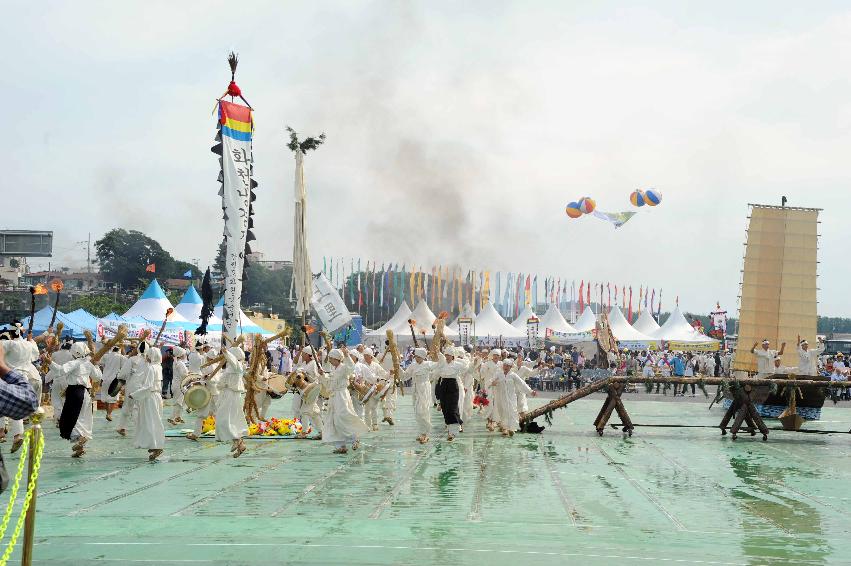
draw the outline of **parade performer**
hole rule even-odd
[[[61,437],[73,442],[72,457],[79,458],[85,453],[84,445],[92,438],[93,421],[92,406],[90,393],[92,380],[98,381],[102,379],[102,375],[99,369],[88,360],[89,350],[85,342],[74,343],[70,350],[72,360],[61,365],[51,361],[51,368],[59,371],[60,375],[57,379],[60,394],[64,399],[63,408],[59,423]]]
[[[185,349],[178,346],[172,348],[173,363],[172,361],[172,382],[173,402],[172,415],[168,422],[173,425],[185,423],[182,414],[184,407],[184,401],[182,385],[189,372],[187,364],[187,353]]]
[[[124,401],[117,420],[116,431],[120,436],[126,436],[127,432],[127,426],[131,421],[136,422],[138,418],[138,406],[136,401],[128,395],[129,391],[137,390],[142,379],[146,364],[145,355],[146,350],[150,348],[149,344],[142,340],[122,364],[119,374],[119,378],[125,382],[124,389],[125,392]]]
[[[189,354],[187,364],[188,374],[187,378],[191,376],[198,377],[203,376],[208,377],[209,372],[201,366],[209,360],[204,354],[205,350],[210,348],[204,343],[198,340],[195,346],[195,351]],[[212,400],[212,395],[207,404],[199,408],[194,411],[195,421],[193,428],[193,432],[187,434],[186,438],[195,441],[203,434],[203,421],[215,411],[211,408]],[[204,383],[205,387],[210,391],[209,378]]]
[[[770,349],[770,341],[766,338],[761,342],[761,346],[758,350],[756,341],[750,351],[757,357],[757,377],[765,377],[773,374],[774,370],[774,359],[778,356],[782,356],[785,349],[785,342],[782,343],[779,351]]]
[[[391,426],[395,426],[394,416],[396,408],[397,396],[395,383],[381,400],[382,414],[382,421],[387,423]],[[394,365],[393,356],[388,354],[390,350],[388,346],[378,364],[385,370],[390,379],[394,379],[392,375]]]
[[[444,346],[444,351],[437,353],[436,382],[436,392],[447,428],[447,441],[453,441],[462,423],[460,415],[460,403],[463,386],[461,380],[468,367],[466,362],[456,358],[455,347],[451,343]]]
[[[343,454],[348,453],[347,442],[355,451],[359,446],[359,435],[369,430],[365,424],[355,412],[349,390],[350,382],[353,378],[354,364],[347,349],[344,345],[341,349],[333,349],[328,355],[329,373],[323,374],[320,378],[331,392],[326,418],[323,423],[323,442],[334,444],[335,448],[334,453]]]
[[[322,438],[323,426],[323,420],[321,410],[322,396],[318,397],[311,405],[304,403],[299,389],[293,388],[293,414],[301,420],[302,427],[301,438],[307,437],[307,431],[312,428],[317,434],[317,438]],[[296,366],[295,371],[302,373],[308,382],[321,384],[321,371],[317,363],[314,359],[314,350],[308,345],[301,351],[300,361]]]
[[[371,349],[365,348],[362,354],[363,358],[361,376],[364,382],[371,387],[379,387],[380,380],[386,380],[389,374],[374,358],[374,354]],[[364,405],[365,417],[365,424],[374,431],[378,431],[378,406],[381,401],[380,395],[376,391]]]
[[[53,408],[55,422],[58,428],[64,400],[60,394],[60,389],[61,385],[58,379],[61,375],[61,369],[54,369],[52,365],[45,377],[45,384],[50,387],[51,404]],[[70,350],[73,343],[70,339],[66,339],[59,350],[53,353],[52,359],[59,367],[72,360]]]
[[[529,378],[539,373],[534,367],[534,362],[528,361],[522,361],[522,358],[518,357],[516,364],[513,370],[525,384]],[[527,395],[530,390],[535,397],[536,392],[530,389],[528,391],[524,388],[520,387],[515,387],[516,399],[516,404],[518,413],[523,413],[528,412],[528,402]]]
[[[147,449],[149,461],[154,461],[164,452],[165,432],[162,420],[162,355],[159,347],[151,346],[145,348],[144,355],[139,355],[138,375],[127,381],[126,390],[126,396],[136,404],[138,412],[138,418],[135,435],[134,443],[137,448]]]
[[[24,377],[32,388],[37,399],[41,399],[42,384],[41,377],[32,362],[34,341],[22,339],[0,341],[0,347],[4,348],[6,365],[12,370]],[[24,427],[22,419],[9,419],[9,431],[13,436],[13,443],[10,451],[13,453],[20,449],[24,441]]]
[[[109,390],[110,386],[119,376],[122,365],[125,363],[126,358],[121,352],[121,346],[117,345],[104,355],[101,361],[103,380],[101,385],[100,394],[101,401],[105,404],[107,421],[112,421],[112,414],[118,401],[118,397],[109,395]]]
[[[470,360],[466,370],[461,377],[464,390],[464,396],[461,409],[461,418],[462,422],[469,422],[473,415],[474,410],[475,386],[476,377],[480,369],[482,361],[480,357],[474,355]],[[463,427],[459,430],[463,431]]]
[[[483,413],[487,420],[486,429],[492,432],[499,420],[498,408],[493,401],[490,389],[490,385],[494,380],[502,371],[501,367],[502,353],[501,349],[492,349],[490,352],[490,358],[486,360],[481,364],[480,371],[480,380],[482,392],[490,401],[484,408]]]
[[[412,395],[417,428],[420,433],[416,440],[422,444],[428,442],[431,428],[432,384],[435,376],[436,362],[426,360],[428,352],[425,348],[419,347],[414,349],[414,361],[404,370],[404,379],[412,382]]]
[[[799,358],[797,373],[803,376],[814,376],[818,375],[818,357],[825,351],[825,344],[819,339],[819,346],[814,349],[809,348],[808,340],[804,339],[802,340],[799,335],[797,340],[798,346],[797,351]]]
[[[216,406],[216,440],[223,442],[231,441],[231,450],[234,458],[239,457],[246,449],[243,438],[247,433],[247,423],[243,409],[243,401],[242,396],[245,391],[245,386],[243,380],[245,354],[241,347],[234,346],[222,351],[225,361],[225,366],[221,373],[219,385],[220,391]]]
[[[517,390],[523,391],[525,395],[535,394],[527,384],[513,371],[514,361],[506,358],[502,363],[501,372],[494,377],[490,384],[494,393],[494,404],[498,406],[497,413],[499,417],[499,427],[503,436],[513,436],[514,432],[519,429],[519,415],[517,405]]]

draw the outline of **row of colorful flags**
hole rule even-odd
[[[421,300],[425,300],[433,312],[446,311],[456,316],[468,304],[477,314],[490,300],[501,315],[508,319],[514,319],[528,306],[535,307],[540,304],[556,304],[562,312],[572,311],[577,315],[593,303],[610,307],[619,304],[630,321],[637,317],[642,308],[661,313],[662,291],[640,285],[635,292],[632,286],[580,280],[578,287],[576,281],[565,278],[548,276],[541,278],[535,274],[466,269],[455,267],[434,266],[429,269],[397,263],[381,263],[351,259],[332,258],[323,258],[323,273],[339,291],[350,310],[361,314],[367,322],[386,319],[406,299],[412,308]]]

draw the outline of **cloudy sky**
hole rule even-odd
[[[1,26],[7,47],[1,77],[8,133],[0,138],[4,174],[2,227],[55,230],[55,263],[82,266],[86,255],[77,242],[119,226],[145,231],[181,259],[211,262],[222,231],[216,159],[209,151],[216,123],[210,111],[230,79],[225,56],[231,48],[241,55],[237,81],[256,111],[257,246],[270,260],[291,258],[293,158],[286,148],[286,124],[305,134],[328,133],[328,143],[307,158],[310,246],[315,263],[325,256],[509,271],[663,288],[668,305],[676,294],[687,310],[706,311],[717,301],[735,311],[749,203],[778,204],[784,194],[792,205],[821,207],[820,314],[851,315],[851,301],[847,300],[851,131],[851,6],[837,2],[644,2],[642,7],[612,2],[388,2],[43,2],[7,5]],[[563,214],[566,202],[591,195],[603,211],[628,210],[631,190],[653,186],[664,192],[663,205],[642,212],[619,231],[592,217],[571,221]]]

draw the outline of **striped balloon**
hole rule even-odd
[[[643,207],[646,203],[645,196],[644,192],[640,190],[635,190],[637,191],[632,192],[630,196],[630,201],[633,206],[638,207]]]
[[[647,189],[644,194],[646,203],[649,206],[655,206],[661,203],[662,197],[661,192],[655,189]]]
[[[584,214],[588,214],[593,212],[596,208],[596,204],[594,200],[589,197],[582,197],[578,202],[579,207],[580,211]]]
[[[568,216],[573,219],[578,218],[582,215],[582,211],[581,211],[577,202],[571,202],[566,205],[565,211]]]

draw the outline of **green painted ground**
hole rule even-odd
[[[405,398],[395,426],[370,435],[362,449],[346,456],[331,455],[329,446],[309,441],[252,441],[242,459],[229,458],[228,446],[170,438],[163,460],[147,464],[145,451],[132,448],[132,440],[117,437],[98,413],[94,441],[83,461],[71,460],[69,447],[51,426],[39,485],[36,564],[79,565],[94,562],[168,564],[488,564],[635,564],[660,563],[733,564],[838,564],[851,560],[851,435],[796,434],[773,431],[768,443],[745,436],[734,442],[709,428],[640,428],[627,440],[613,429],[600,439],[590,426],[602,400],[589,398],[557,412],[553,428],[540,435],[520,435],[508,440],[486,432],[479,419],[455,442],[436,441],[422,448],[413,441],[413,414]],[[702,403],[638,401],[624,398],[635,423],[680,423],[716,425],[722,413]],[[851,410],[826,408],[823,421],[809,428],[844,430],[851,428]],[[7,458],[7,467],[14,469],[16,458]],[[288,398],[277,405],[289,408]]]

